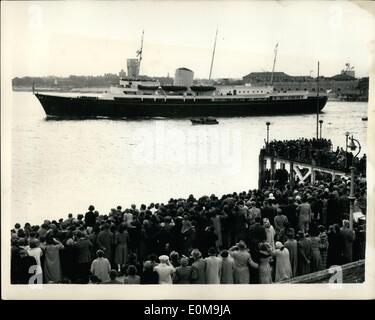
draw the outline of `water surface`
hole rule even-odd
[[[125,207],[133,203],[137,204],[168,201],[172,197],[186,197],[190,194],[197,196],[245,191],[257,187],[258,177],[258,154],[266,136],[266,121],[270,121],[270,139],[292,139],[302,137],[313,138],[316,133],[316,115],[310,115],[227,118],[219,118],[219,125],[205,126],[192,126],[189,119],[109,120],[85,120],[47,121],[43,109],[31,92],[12,92],[12,107],[11,139],[11,223],[20,222],[41,223],[45,218],[54,219],[67,216],[70,212],[74,214],[86,212],[88,205],[92,204],[102,213],[108,213],[110,209],[118,205]],[[323,121],[323,137],[330,137],[334,145],[345,146],[345,131],[351,132],[362,143],[362,149],[366,154],[366,137],[367,123],[360,119],[367,114],[367,103],[329,101],[321,114]]]

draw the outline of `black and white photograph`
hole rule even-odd
[[[1,269],[2,298],[8,300],[43,299],[153,299],[364,299],[375,298],[374,179],[374,136],[375,4],[370,1],[156,1],[5,1],[1,2]],[[209,311],[224,314],[229,311],[222,306]]]

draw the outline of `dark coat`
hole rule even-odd
[[[343,263],[348,263],[353,261],[353,243],[355,240],[355,232],[352,230],[348,228],[341,228],[340,231],[343,243]]]
[[[284,215],[288,218],[288,221],[290,225],[290,227],[294,228],[296,230],[298,226],[298,221],[296,207],[297,209],[297,206],[293,204],[289,204],[283,208],[282,211]]]
[[[106,258],[111,260],[112,258],[112,249],[113,237],[112,233],[108,230],[102,230],[104,231],[100,231],[97,238],[97,242],[98,248],[104,251],[104,255]]]
[[[157,272],[152,270],[146,270],[142,273],[140,283],[143,284],[158,284],[159,282],[159,276]]]
[[[96,216],[94,212],[90,211],[88,211],[85,215],[84,221],[85,219],[86,226],[93,227],[95,225],[96,221]]]
[[[249,245],[252,244],[257,244],[266,240],[266,234],[265,227],[262,225],[258,223],[254,223],[256,224],[251,225],[249,229],[248,235],[248,239]]]
[[[192,270],[191,283],[194,284],[206,284],[206,262],[202,259],[200,259],[193,262],[192,266]]]
[[[267,218],[269,219],[270,223],[273,223],[274,219],[274,218],[277,214],[277,212],[275,208],[266,206],[261,209],[261,215],[262,219]]]
[[[327,204],[327,224],[330,225],[337,223],[339,223],[341,219],[340,207],[340,203],[339,200],[331,197],[328,201]]]
[[[343,244],[343,240],[341,234],[342,233],[329,232],[328,235],[328,243],[329,243],[327,255],[327,268],[328,268],[333,265],[340,265],[342,264]]]
[[[306,238],[302,238],[302,239],[298,241],[298,265],[299,275],[304,275],[310,273],[310,266],[312,255],[312,251],[311,244],[310,240]]]
[[[83,263],[87,263],[91,262],[91,249],[92,245],[90,240],[88,239],[79,239],[76,244],[77,251],[78,257],[78,262],[79,264]]]

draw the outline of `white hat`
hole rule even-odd
[[[273,193],[270,193],[268,197],[268,199],[272,199],[272,200],[276,198],[274,197]]]
[[[159,256],[159,261],[161,262],[165,262],[169,261],[169,257],[166,255],[163,255]]]
[[[282,248],[283,246],[284,245],[280,242],[278,240],[275,244],[275,248],[278,249]]]

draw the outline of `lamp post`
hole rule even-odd
[[[322,128],[323,120],[321,120],[323,119],[319,120],[320,128],[320,139],[322,139]]]
[[[316,139],[319,139],[318,131],[319,129],[318,125],[319,121],[319,111],[320,113],[319,106],[319,66],[320,64],[318,60],[318,64],[317,81],[317,98],[316,115]]]
[[[350,194],[349,198],[350,204],[350,221],[349,219],[350,225],[350,229],[353,230],[353,217],[354,205],[355,197],[354,193],[355,191],[354,187],[355,173],[354,160],[359,154],[361,150],[361,145],[357,139],[354,139],[353,135],[350,137],[351,143],[345,147],[350,147],[351,151],[355,151],[357,149],[356,142],[358,145],[358,150],[357,155],[353,156],[351,165],[350,169],[351,173]]]
[[[267,139],[266,142],[268,146],[269,143],[269,127],[271,123],[267,121],[266,123],[267,129]]]
[[[346,142],[345,147],[346,145],[345,154],[345,171],[346,171],[348,167],[347,158],[348,142],[348,140],[350,133],[348,132],[345,133],[346,138]]]
[[[351,174],[350,193],[349,197],[348,198],[350,202],[350,216],[349,221],[350,225],[350,229],[353,230],[353,219],[354,203],[355,199],[354,192],[354,185],[355,173],[355,169],[352,165],[352,167],[350,167]]]

